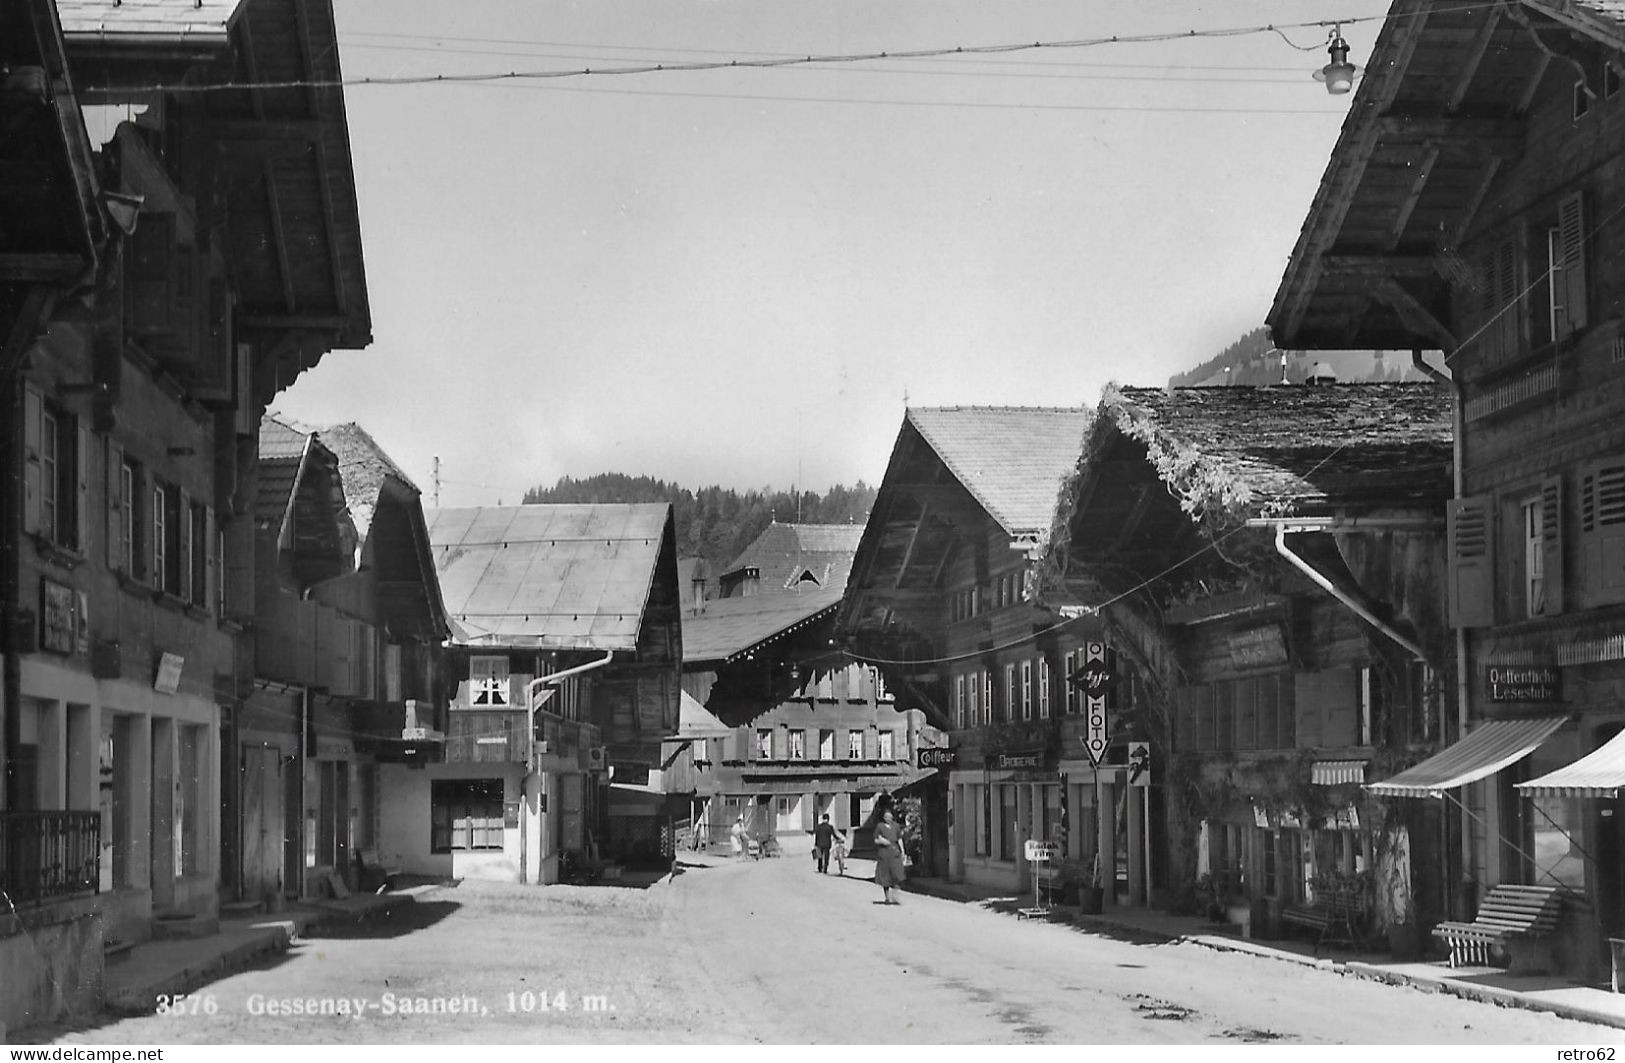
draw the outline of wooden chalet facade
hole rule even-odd
[[[1450,731],[1457,763],[1431,762],[1372,787],[1397,803],[1427,800],[1447,806],[1458,831],[1438,857],[1467,887],[1451,915],[1465,918],[1484,891],[1503,882],[1562,886],[1567,900],[1558,960],[1568,973],[1591,979],[1607,956],[1605,937],[1625,935],[1625,829],[1618,805],[1625,772],[1625,552],[1620,549],[1625,493],[1625,244],[1617,219],[1625,204],[1625,93],[1620,90],[1625,11],[1610,0],[1541,0],[1463,7],[1398,0],[1382,30],[1269,316],[1279,346],[1443,349],[1448,361],[1458,424],[1456,499],[1451,503],[1449,603],[1460,673]]]
[[[1280,935],[1282,909],[1313,904],[1335,887],[1358,882],[1366,904],[1376,896],[1363,881],[1372,877],[1404,895],[1395,923],[1408,917],[1413,892],[1434,912],[1447,884],[1407,859],[1411,834],[1436,835],[1437,817],[1399,823],[1377,816],[1361,787],[1370,772],[1425,757],[1437,735],[1437,676],[1451,658],[1440,607],[1444,505],[1450,489],[1450,410],[1446,389],[1431,383],[1108,390],[1099,407],[1044,548],[1038,597],[1062,612],[1095,615],[1118,670],[1112,725],[1149,746],[1149,814],[1155,839],[1150,885],[1166,905],[1218,904],[1257,937]]]
[[[692,798],[690,822],[702,843],[726,845],[731,825],[741,817],[752,836],[805,836],[825,814],[842,832],[865,825],[880,795],[897,792],[919,778],[917,750],[941,746],[942,735],[918,710],[900,710],[877,668],[853,660],[832,645],[836,617],[862,528],[852,525],[774,524],[745,549],[723,576],[724,597],[705,602],[701,613],[684,616],[684,692],[695,700],[693,716],[713,727],[669,739],[663,760],[665,791]]]
[[[0,1023],[41,1022],[99,992],[104,947],[141,942],[166,926],[209,927],[224,891],[221,765],[225,730],[250,686],[253,641],[240,622],[252,616],[256,435],[264,406],[330,349],[366,346],[371,328],[341,90],[170,92],[156,86],[266,79],[332,84],[340,77],[331,11],[325,0],[208,0],[194,5],[121,5],[111,0],[26,0],[5,5],[0,34],[7,72],[0,96],[8,147],[0,175],[0,345],[0,465],[0,608],[4,621],[0,760],[5,764],[3,889],[21,903],[0,922]]]
[[[903,708],[917,708],[948,735],[945,789],[926,803],[927,826],[944,836],[948,877],[996,888],[1030,890],[1032,869],[1024,854],[1026,840],[1052,840],[1074,861],[1093,855],[1113,817],[1095,817],[1094,808],[1119,800],[1127,784],[1127,745],[1116,740],[1099,772],[1084,749],[1083,703],[1078,688],[1068,683],[1100,629],[1091,619],[1071,619],[1031,599],[1040,547],[1051,531],[1062,484],[1077,462],[1090,415],[1079,408],[947,407],[908,410],[855,558],[837,626],[839,640],[857,660],[876,664]],[[1123,903],[1146,904],[1143,802],[1129,802],[1135,818],[1106,839],[1107,867],[1123,854]]]
[[[565,853],[591,860],[614,856],[609,819],[610,780],[644,786],[659,762],[662,738],[677,729],[682,638],[673,520],[667,504],[601,504],[441,509],[430,513],[430,537],[451,628],[447,665],[452,697],[446,725],[444,761],[423,771],[395,771],[389,798],[398,824],[385,830],[382,855],[407,870],[540,883],[558,882]]]

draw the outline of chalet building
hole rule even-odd
[[[1145,797],[1129,800],[1126,736],[1114,736],[1101,751],[1099,769],[1085,748],[1082,690],[1067,679],[1083,669],[1090,644],[1102,638],[1094,618],[1071,618],[1032,599],[1037,557],[1054,524],[1062,484],[1077,462],[1090,415],[1082,408],[948,407],[908,409],[856,556],[837,622],[838,636],[857,659],[877,665],[901,706],[920,709],[930,724],[948,733],[946,788],[924,804],[929,828],[942,836],[950,878],[1013,891],[1031,889],[1032,867],[1024,852],[1027,840],[1053,841],[1068,859],[1082,860],[1104,851],[1103,868],[1115,869],[1122,854],[1122,892],[1110,902],[1146,905]],[[1123,815],[1094,816],[1095,808],[1123,808]]]
[[[235,784],[225,789],[224,878],[236,900],[252,904],[270,898],[329,895],[335,873],[348,888],[357,886],[357,857],[379,847],[380,764],[405,757],[405,729],[445,726],[438,647],[448,634],[418,491],[364,430],[353,424],[307,433],[269,415],[261,423],[257,486],[254,680],[249,696],[231,721],[223,759]]]
[[[429,513],[429,533],[451,631],[447,664],[451,695],[442,762],[389,767],[382,776],[381,860],[408,871],[540,883],[559,881],[562,859],[596,860],[615,855],[607,846],[609,782],[646,785],[660,755],[660,739],[677,729],[682,636],[673,520],[669,504],[584,504],[441,509]]]
[[[1616,220],[1625,203],[1625,101],[1618,58],[1625,41],[1620,5],[1596,0],[1460,7],[1399,0],[1386,20],[1269,315],[1273,338],[1281,346],[1441,349],[1447,358],[1458,426],[1455,498],[1450,504],[1449,603],[1460,675],[1448,735],[1454,744],[1439,757],[1371,786],[1394,803],[1442,803],[1456,828],[1436,856],[1463,887],[1450,915],[1468,918],[1485,889],[1502,883],[1558,885],[1566,898],[1557,962],[1574,977],[1592,980],[1607,954],[1605,936],[1625,937],[1625,832],[1617,802],[1625,773],[1625,552],[1618,547],[1625,516],[1625,330],[1625,243]]]
[[[1413,891],[1435,912],[1447,885],[1427,863],[1412,869],[1411,846],[1439,836],[1437,810],[1417,808],[1408,820],[1387,816],[1359,784],[1431,753],[1438,736],[1439,677],[1449,672],[1450,641],[1442,612],[1444,509],[1450,491],[1451,417],[1448,390],[1431,383],[1107,390],[1059,503],[1060,518],[1040,553],[1041,598],[1063,613],[1096,615],[1118,671],[1112,726],[1147,744],[1145,809],[1154,839],[1149,884],[1168,907],[1193,902],[1222,906],[1255,937],[1283,934],[1282,909],[1314,905],[1335,890],[1395,897],[1382,923],[1408,921]]]
[[[684,617],[684,691],[695,700],[689,727],[667,743],[665,789],[693,797],[691,823],[702,842],[725,843],[732,824],[741,817],[754,837],[804,835],[826,814],[843,831],[863,825],[881,794],[901,790],[918,779],[917,750],[942,745],[941,737],[919,711],[900,711],[875,667],[852,660],[833,645],[834,622],[862,529],[854,525],[807,525],[774,522],[735,560],[721,578],[725,596],[707,603],[702,615]]]
[[[366,346],[371,332],[342,92],[328,86],[299,93],[167,92],[149,87],[242,79],[336,84],[339,74],[331,12],[324,0],[211,0],[202,4],[120,5],[110,0],[18,0],[0,14],[7,163],[0,171],[0,312],[5,314],[0,366],[0,596],[4,635],[0,886],[11,903],[0,923],[0,1024],[23,1026],[97,1003],[105,948],[139,942],[171,926],[208,929],[222,892],[222,733],[241,693],[253,645],[241,624],[254,610],[228,572],[252,572],[254,498],[250,486],[260,411],[329,349]],[[86,84],[101,86],[93,99],[74,92]]]

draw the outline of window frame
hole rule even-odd
[[[471,708],[487,709],[496,708],[512,708],[511,683],[511,663],[505,655],[482,654],[469,656],[468,703]]]
[[[505,850],[504,823],[505,786],[502,778],[431,779],[430,852],[438,854],[501,851]],[[493,830],[496,844],[491,844]]]

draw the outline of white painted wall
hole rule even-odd
[[[378,856],[385,867],[408,873],[518,882],[520,877],[520,828],[505,829],[503,851],[436,853],[430,852],[430,824],[431,782],[436,779],[503,778],[505,803],[521,801],[522,765],[513,764],[475,764],[435,764],[422,768],[409,768],[403,765],[380,765]]]

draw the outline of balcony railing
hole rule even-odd
[[[60,897],[99,892],[101,813],[86,811],[25,811],[0,813],[0,885],[13,906],[37,904]]]

